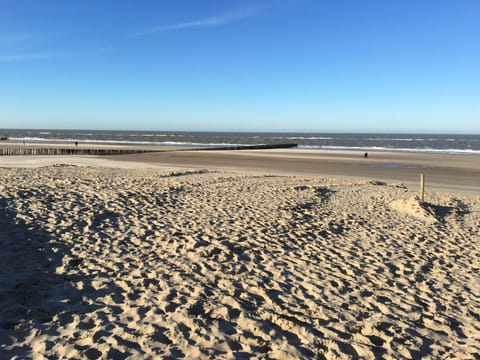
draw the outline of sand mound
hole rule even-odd
[[[405,199],[401,199],[395,200],[391,202],[391,207],[396,210],[400,212],[423,220],[429,223],[433,223],[437,221],[435,215],[428,206],[421,203],[420,199],[416,196]]]

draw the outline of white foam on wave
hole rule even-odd
[[[287,137],[287,139],[292,140],[331,140],[334,138],[332,137],[323,137],[313,136],[309,137],[298,136],[294,137]]]
[[[367,141],[403,141],[407,142],[416,141],[424,141],[424,139],[414,138],[366,138]]]
[[[193,146],[197,147],[202,146],[208,147],[237,146],[247,146],[252,144],[243,144],[221,143],[210,143],[188,142],[160,141],[140,141],[120,140],[78,139],[71,138],[65,139],[46,138],[36,137],[11,137],[10,140],[19,141],[51,142],[60,142],[58,143],[66,142],[70,143],[74,142],[83,143],[114,144],[121,145],[149,145],[156,146]]]
[[[427,153],[457,154],[465,154],[480,155],[480,150],[466,149],[444,149],[422,148],[395,148],[368,146],[351,147],[345,146],[319,146],[299,145],[298,148],[305,149],[309,149],[338,150],[343,150],[347,151],[351,150],[372,151],[402,152]]]

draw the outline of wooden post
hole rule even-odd
[[[425,179],[425,175],[422,173],[421,172],[420,179],[420,200],[422,204],[424,201],[424,191]]]

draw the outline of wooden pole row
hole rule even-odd
[[[18,147],[0,147],[0,156],[10,156],[21,155],[25,156],[38,155],[109,155],[132,154],[152,152],[158,152],[158,150],[139,150],[129,149],[87,148],[62,148]],[[271,149],[290,148],[297,147],[297,143],[290,143],[286,144],[244,145],[240,146],[212,147],[204,148],[204,147],[170,150],[168,151],[188,151],[199,150],[203,151],[208,150],[243,150],[266,149]],[[161,153],[167,150],[160,150]]]
[[[23,156],[46,155],[112,155],[131,154],[151,152],[146,150],[122,149],[96,149],[74,148],[38,148],[8,147],[0,148],[0,156]]]

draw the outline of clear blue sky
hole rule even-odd
[[[436,132],[480,133],[480,0],[268,0],[264,1],[156,0],[1,0],[0,5],[0,128],[61,128],[84,129],[315,131]]]

